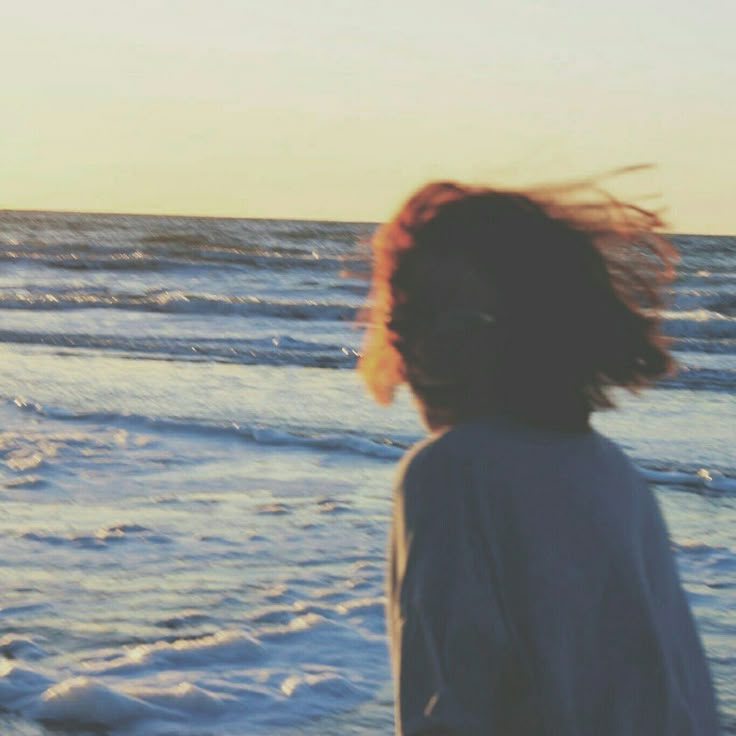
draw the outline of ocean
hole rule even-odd
[[[372,404],[353,370],[362,339],[356,313],[366,297],[371,224],[0,211],[0,731],[3,735],[236,736],[271,734],[390,734],[393,720],[383,617],[383,569],[391,483],[396,461],[423,432],[406,392],[387,410]],[[680,371],[637,397],[620,395],[620,410],[596,414],[594,425],[624,446],[653,486],[668,522],[679,569],[704,642],[718,692],[724,733],[736,730],[736,237],[675,236],[682,258],[664,318]]]

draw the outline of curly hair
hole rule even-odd
[[[374,234],[372,286],[367,309],[369,322],[359,368],[377,402],[390,404],[397,386],[407,381],[431,426],[440,426],[499,411],[532,423],[564,427],[587,425],[591,411],[614,406],[608,388],[618,386],[633,390],[667,373],[673,365],[657,326],[661,285],[674,276],[675,248],[655,230],[663,224],[657,214],[610,197],[590,182],[520,191],[467,186],[451,182],[429,183],[411,196],[393,219]]]

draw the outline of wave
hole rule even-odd
[[[199,434],[234,436],[263,445],[276,446],[306,447],[324,450],[343,451],[381,459],[397,459],[407,450],[414,438],[410,440],[347,432],[328,432],[304,430],[291,430],[247,423],[214,421],[195,418],[166,418],[135,414],[107,412],[74,412],[59,408],[47,407],[18,397],[6,403],[47,418],[65,421],[92,422],[98,424],[151,429]]]
[[[685,313],[701,309],[728,317],[736,317],[736,275],[734,276],[733,289],[721,291],[713,289],[684,288],[676,290],[672,293],[674,309]]]
[[[49,310],[80,309],[114,309],[174,313],[227,314],[245,316],[262,316],[298,320],[353,321],[358,309],[352,304],[309,301],[265,301],[253,296],[223,296],[211,294],[193,294],[180,291],[163,289],[150,291],[139,294],[113,293],[107,290],[79,289],[64,289],[51,293],[7,289],[0,291],[0,309]]]
[[[87,286],[83,288],[59,288],[54,291],[30,289],[0,289],[0,309],[27,309],[54,310],[92,308],[107,308],[175,313],[236,314],[247,316],[265,316],[304,319],[353,320],[359,308],[355,303],[320,302],[315,300],[289,301],[264,300],[254,296],[225,295],[205,293],[194,293],[173,289],[154,289],[138,293],[119,292],[110,289]],[[669,337],[677,338],[736,339],[736,318],[705,308],[683,311],[669,310],[662,312],[663,330]],[[349,282],[347,291],[362,294],[364,290]],[[315,293],[320,290],[316,284]]]
[[[682,256],[682,260],[678,267],[678,272],[683,273],[702,272],[708,275],[730,271],[733,276],[733,266],[736,255],[736,236],[677,235],[672,238]]]
[[[31,531],[20,535],[22,539],[53,547],[72,547],[90,550],[108,550],[111,546],[130,541],[134,539],[139,542],[158,545],[172,544],[173,540],[165,535],[152,533],[147,528],[137,525],[116,524],[111,526],[98,529],[94,534],[70,534],[62,536],[43,531],[39,532]]]
[[[114,335],[66,334],[0,330],[0,343],[11,343],[52,347],[73,350],[83,350],[112,351],[127,354],[138,359],[158,359],[194,362],[206,361],[247,365],[295,366],[321,368],[354,368],[358,355],[357,351],[343,345],[330,344],[299,340],[286,336],[276,336],[272,338],[173,338]]]
[[[397,460],[421,437],[379,436],[356,432],[300,430],[270,427],[262,424],[250,424],[233,421],[211,421],[195,418],[166,418],[143,415],[102,412],[74,412],[58,408],[45,407],[19,397],[5,403],[41,416],[64,421],[87,422],[109,425],[199,434],[235,436],[245,440],[268,446],[303,447],[356,454],[379,459]],[[647,481],[656,485],[703,494],[736,495],[736,479],[725,475],[717,469],[699,468],[665,468],[651,467],[645,461],[638,468]]]
[[[73,270],[134,270],[154,270],[177,269],[192,266],[220,266],[276,270],[310,269],[315,270],[339,270],[349,263],[356,262],[352,270],[360,271],[359,259],[348,254],[336,256],[322,255],[317,251],[304,252],[294,249],[275,248],[218,246],[210,245],[187,248],[170,247],[164,252],[144,248],[124,249],[97,248],[83,244],[63,244],[38,248],[9,247],[0,245],[0,262],[28,262],[46,267]]]
[[[655,485],[676,488],[682,490],[695,492],[701,495],[731,495],[736,494],[736,478],[731,478],[716,470],[703,468],[697,470],[659,469],[640,465],[639,470],[647,481]]]
[[[0,212],[0,261],[25,262],[56,268],[80,270],[161,269],[201,265],[274,269],[307,268],[313,269],[340,268],[344,263],[367,262],[367,249],[360,245],[374,227],[366,224],[169,217],[90,215],[55,213],[24,213]]]
[[[684,388],[698,390],[736,392],[736,371],[724,369],[718,369],[684,366],[679,367],[678,372],[673,376],[660,380],[657,385],[662,387],[675,388]]]
[[[736,338],[719,339],[715,338],[711,339],[707,338],[673,338],[671,342],[672,349],[676,351],[691,352],[696,352],[708,354],[736,354]]]
[[[736,339],[736,317],[732,317],[704,308],[700,308],[687,311],[673,311],[669,310],[662,312],[662,327],[665,334],[671,337],[691,337],[717,339]]]
[[[0,662],[0,713],[9,712],[65,732],[180,734],[184,736],[218,731],[227,723],[229,734],[236,719],[245,717],[249,734],[257,721],[261,723],[255,733],[293,732],[299,725],[342,708],[354,707],[369,696],[370,690],[343,666],[315,661],[284,666],[272,659],[295,643],[300,649],[329,651],[329,643],[344,656],[345,647],[378,648],[375,643],[341,620],[350,616],[331,613],[330,618],[292,612],[288,625],[264,627],[260,637],[242,628],[222,628],[200,636],[153,640],[122,649],[112,648],[105,657],[89,656],[82,667],[55,669],[45,661],[38,666],[22,659]],[[267,678],[251,672],[270,659]],[[378,607],[375,615],[382,618]]]
[[[211,362],[244,365],[291,366],[354,370],[359,354],[355,349],[342,345],[301,340],[285,336],[276,336],[272,338],[175,338],[114,335],[67,334],[0,330],[0,342],[42,346],[73,350],[113,351],[137,359],[166,360],[193,362]],[[705,391],[736,391],[736,370],[693,367],[682,365],[674,376],[660,380],[657,386],[669,388],[682,388]]]

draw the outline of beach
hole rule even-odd
[[[366,297],[371,224],[353,223],[17,212],[0,212],[0,536],[3,583],[0,601],[0,733],[32,736],[61,732],[131,736],[391,733],[393,718],[383,614],[383,569],[395,462],[424,432],[405,392],[389,410],[372,405],[353,369],[361,347],[358,310]],[[620,443],[652,484],[668,523],[679,568],[712,668],[725,733],[736,733],[736,374],[736,237],[676,236],[682,259],[664,316],[680,371],[637,396],[617,395],[621,409],[596,415],[594,427]]]

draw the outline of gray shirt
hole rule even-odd
[[[417,445],[401,463],[395,494],[389,559],[387,619],[396,696],[396,732],[403,735],[440,734],[523,736],[712,736],[719,733],[713,691],[703,651],[677,574],[665,526],[651,491],[619,447],[596,432],[565,433],[525,427],[504,419],[494,418],[461,425]]]

